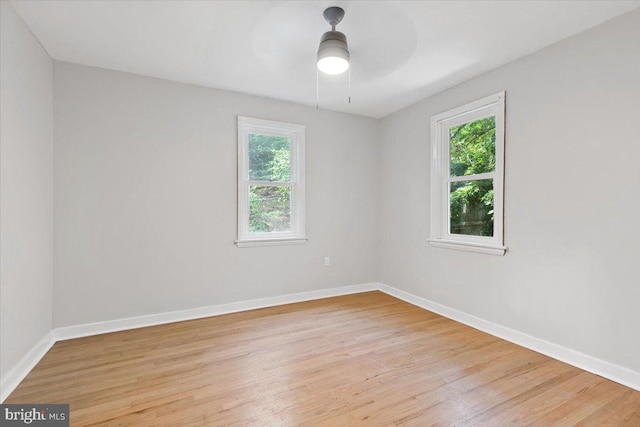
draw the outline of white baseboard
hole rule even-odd
[[[377,290],[417,306],[535,351],[640,391],[640,373],[588,355],[532,336],[485,320],[452,308],[409,293],[382,283],[367,283],[356,285],[339,287],[251,300],[185,310],[58,328],[54,329],[37,344],[21,360],[0,382],[0,403],[5,400],[53,345],[58,341],[180,321],[196,319],[243,311],[300,302]]]
[[[377,288],[383,292],[414,305],[485,332],[500,338],[595,374],[640,391],[640,373],[632,370],[550,342],[504,326],[499,325],[441,304],[426,299],[384,284],[380,283]]]
[[[57,328],[53,330],[26,355],[1,381],[0,404],[6,399],[53,345],[58,341],[132,329],[181,321],[197,319],[231,313],[319,299],[378,290],[378,283],[366,283],[362,284],[331,288],[231,303],[136,317]]]
[[[54,333],[51,330],[47,335],[40,340],[2,379],[0,383],[0,403],[4,402],[6,399],[47,352],[55,343]]]
[[[58,328],[54,331],[56,341],[66,340],[76,338],[100,334],[163,324],[181,321],[197,319],[225,314],[300,302],[377,290],[377,284],[373,283],[362,284],[332,288],[258,299],[170,312],[92,323]]]

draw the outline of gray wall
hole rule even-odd
[[[294,104],[79,65],[54,62],[55,153],[54,158],[55,219],[54,224],[54,323],[56,327],[102,321],[373,281],[376,277],[376,210],[377,120],[315,109]],[[306,212],[308,241],[305,245],[249,248],[236,248],[236,222],[237,114],[306,125]],[[323,267],[323,256],[331,256],[331,267]]]
[[[22,21],[7,2],[1,1],[0,6],[0,228],[0,374],[2,378],[51,330],[52,320],[52,120],[52,61]]]
[[[381,120],[380,263],[380,281],[459,310],[640,372],[640,57],[640,9],[613,20],[425,100]],[[502,257],[430,247],[427,242],[429,227],[430,116],[502,90],[507,90],[505,208],[505,242],[510,251]]]

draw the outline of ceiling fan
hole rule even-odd
[[[348,102],[351,103],[351,95],[350,97],[351,82],[350,54],[345,34],[336,30],[336,26],[341,22],[344,16],[345,12],[342,8],[335,6],[324,9],[323,16],[327,23],[331,26],[331,30],[326,32],[322,35],[317,54],[316,91],[316,110],[319,105],[319,72],[330,75],[338,75],[343,73],[348,70]]]
[[[317,64],[318,70],[326,74],[333,75],[341,74],[348,70],[350,65],[350,55],[345,34],[335,30],[336,26],[342,21],[345,13],[342,8],[333,6],[324,10],[323,15],[325,20],[333,28],[329,31],[325,32],[322,36],[317,55]]]

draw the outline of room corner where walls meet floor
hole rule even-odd
[[[333,288],[237,302],[225,304],[124,319],[58,328],[52,331],[38,343],[2,381],[0,400],[3,402],[57,341],[66,340],[126,330],[227,314],[313,300],[374,291],[379,291],[406,302],[508,341],[619,383],[636,390],[640,391],[640,373],[579,352],[485,320],[388,285],[374,282]]]

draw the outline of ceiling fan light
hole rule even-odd
[[[348,70],[349,66],[349,62],[345,58],[336,56],[328,56],[318,60],[317,65],[320,71],[326,74],[333,75],[337,75],[343,73]]]
[[[319,70],[324,73],[334,75],[340,74],[348,70],[350,57],[346,37],[343,33],[336,31],[327,31],[322,37],[317,56],[317,65]]]

